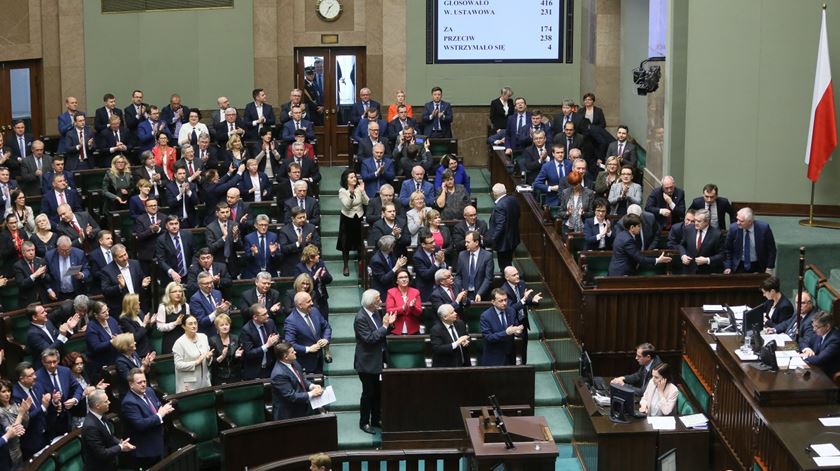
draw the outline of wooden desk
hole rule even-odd
[[[737,337],[715,337],[707,333],[710,315],[704,314],[700,308],[682,308],[684,355],[683,379],[690,375],[696,378],[708,400],[706,412],[717,439],[726,453],[715,455],[716,467],[732,466],[742,469],[751,469],[754,461],[760,462],[786,463],[786,466],[771,466],[766,469],[796,469],[800,460],[786,452],[787,447],[780,445],[789,434],[789,426],[784,422],[770,423],[768,416],[778,419],[787,416],[787,421],[799,416],[799,410],[806,406],[837,408],[838,388],[819,368],[813,368],[807,379],[801,371],[782,371],[774,373],[755,369],[746,362],[740,362],[733,352],[740,345]],[[694,397],[699,403],[706,402],[705,398]],[[801,424],[792,427],[811,427]]]
[[[671,449],[676,448],[678,469],[704,471],[709,469],[709,457],[710,443],[708,430],[687,429],[677,418],[675,431],[656,431],[643,419],[632,420],[626,424],[613,423],[608,417],[609,411],[601,408],[595,403],[585,383],[579,379],[575,383],[578,395],[583,403],[571,408],[574,424],[573,445],[586,470],[615,469],[648,471],[655,468],[657,457]]]
[[[507,449],[500,437],[489,439],[483,424],[483,418],[474,416],[480,414],[480,408],[472,407],[460,407],[464,426],[474,458],[474,471],[489,471],[502,462],[508,470],[522,470],[553,471],[558,453],[557,446],[544,417],[508,415],[506,409],[502,407],[504,422],[514,444],[515,448]],[[496,431],[493,424],[491,433]]]

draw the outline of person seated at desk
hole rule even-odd
[[[663,362],[655,352],[655,347],[650,343],[645,343],[639,344],[636,348],[635,358],[640,366],[639,370],[629,375],[617,377],[611,380],[611,384],[629,386],[633,388],[635,395],[640,396],[645,391],[652,376],[652,370]]]
[[[640,402],[640,412],[647,414],[649,416],[668,416],[673,414],[677,400],[678,394],[678,388],[673,384],[671,374],[671,369],[669,365],[663,362],[652,368],[652,377],[647,386]]]
[[[819,366],[831,379],[840,369],[840,331],[834,325],[834,318],[829,312],[820,312],[816,314],[811,322],[814,334],[804,343],[800,343],[803,347],[801,356],[808,365]]]
[[[764,328],[764,334],[785,333],[794,340],[799,332],[799,347],[803,349],[809,345],[811,338],[815,335],[812,326],[812,321],[819,312],[815,307],[810,293],[804,291],[801,296],[801,303],[798,310],[801,319],[798,325],[796,315],[792,315],[786,320],[773,327]]]
[[[764,314],[764,327],[775,327],[793,316],[794,309],[791,302],[782,292],[780,288],[780,281],[776,276],[771,276],[762,281],[761,290],[763,295],[767,301],[754,309],[761,309]]]

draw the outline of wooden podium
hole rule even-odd
[[[502,434],[496,426],[492,410],[488,407],[461,407],[461,413],[467,435],[473,452],[472,469],[476,471],[489,471],[502,466],[506,471],[519,470],[553,471],[558,453],[557,446],[544,417],[503,415],[504,423],[515,448],[507,448]],[[504,415],[507,407],[501,406]],[[517,406],[516,410],[522,410],[522,406]]]

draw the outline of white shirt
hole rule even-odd
[[[254,202],[262,202],[261,197],[260,176],[258,172],[257,174],[253,175],[249,174],[252,184],[254,191]]]
[[[134,293],[136,292],[133,285],[133,282],[128,264],[124,267],[117,264],[120,272],[123,276],[125,281],[127,291],[130,293]]]

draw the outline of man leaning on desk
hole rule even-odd
[[[624,385],[632,387],[635,395],[641,396],[645,390],[652,376],[652,372],[655,367],[661,363],[661,360],[655,352],[655,347],[650,343],[642,343],[636,347],[636,351],[635,358],[640,366],[639,370],[634,373],[624,376],[616,377],[611,380],[611,384],[620,385]]]

